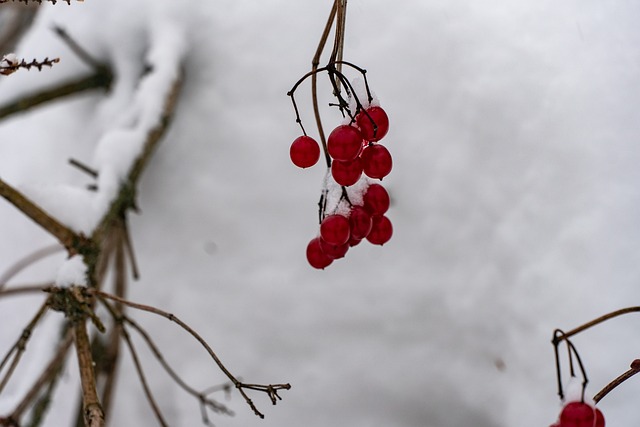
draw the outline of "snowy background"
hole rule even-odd
[[[303,250],[317,231],[317,202],[324,171],[321,166],[301,172],[288,161],[289,144],[299,133],[286,91],[308,70],[330,7],[330,0],[218,0],[185,4],[167,0],[110,1],[45,6],[16,53],[27,58],[59,55],[63,60],[49,71],[22,71],[0,81],[0,99],[88,70],[50,31],[53,22],[60,25],[98,57],[112,63],[120,77],[111,95],[85,94],[0,123],[0,177],[47,199],[41,185],[85,187],[88,178],[66,164],[70,156],[91,164],[98,139],[117,122],[118,113],[128,107],[145,50],[155,47],[167,58],[185,57],[186,81],[174,121],[140,184],[141,215],[131,217],[131,228],[143,279],[131,286],[130,299],[155,305],[179,315],[206,338],[234,374],[253,382],[290,382],[293,387],[274,408],[261,394],[254,398],[267,417],[259,421],[236,393],[228,403],[238,415],[213,420],[218,426],[271,426],[531,427],[551,424],[558,412],[551,335],[554,327],[569,329],[603,313],[638,302],[640,239],[640,143],[640,32],[637,25],[640,7],[636,1],[512,1],[408,0],[397,2],[350,0],[344,58],[367,68],[371,85],[391,118],[391,129],[385,141],[394,158],[394,170],[384,182],[392,197],[393,240],[382,248],[362,244],[323,272],[308,267]],[[592,378],[591,395],[626,368],[640,353],[636,318],[617,319],[575,340]],[[167,359],[199,389],[224,381],[207,356],[181,330],[159,318],[139,313],[136,317],[156,337]],[[4,201],[0,206],[0,271],[36,248],[54,241]],[[125,354],[112,425],[157,425]],[[38,370],[58,329],[53,314],[33,338],[21,372],[0,398],[0,415],[13,405]],[[153,387],[172,426],[200,425],[199,405],[148,363]],[[636,403],[640,386],[631,380],[600,404],[611,426],[633,426],[640,417]],[[41,298],[0,299],[0,351],[14,340]],[[63,256],[49,258],[16,279],[15,283],[54,278]],[[75,367],[70,362],[57,399],[73,403],[77,394]],[[49,416],[48,426],[68,426],[68,404],[61,403]],[[300,106],[311,130],[310,105],[301,92]],[[326,109],[327,127],[338,117]]]

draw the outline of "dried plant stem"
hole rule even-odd
[[[562,341],[567,339],[573,336],[590,328],[613,318],[623,315],[636,312],[640,312],[640,306],[631,307],[625,308],[606,314],[595,319],[571,330],[565,333],[560,334],[556,336],[554,334],[554,343]]]
[[[87,239],[77,234],[54,218],[32,201],[27,198],[20,192],[1,179],[0,180],[0,196],[2,196],[27,216],[42,227],[59,240],[60,243],[71,253],[76,253],[82,244]]]
[[[73,321],[73,326],[75,341],[75,345],[79,368],[82,387],[83,413],[86,427],[103,427],[105,422],[104,418],[104,414],[97,391],[93,361],[89,339],[86,327],[86,319],[82,318],[78,318]]]
[[[123,337],[132,357],[136,371],[142,385],[146,397],[152,409],[159,424],[163,427],[168,427],[168,424],[164,418],[152,393],[149,387],[141,364],[134,346],[126,329],[121,328],[122,337]]]
[[[113,77],[110,73],[99,71],[88,76],[79,78],[75,80],[62,83],[52,88],[44,89],[37,93],[21,97],[0,106],[0,119],[5,118],[16,113],[23,112],[33,107],[68,96],[95,89],[101,89],[106,90],[110,87]]]
[[[290,384],[265,385],[247,384],[240,381],[228,370],[209,345],[202,337],[183,321],[174,315],[154,307],[129,301],[104,292],[96,289],[87,289],[88,293],[96,296],[101,299],[106,299],[118,302],[126,306],[158,315],[167,319],[177,324],[199,342],[203,346],[220,369],[235,386],[248,404],[257,416],[264,419],[264,415],[258,410],[253,402],[243,389],[251,389],[264,392],[268,394],[274,405],[279,397],[277,391],[283,389],[287,390],[291,388]]]
[[[44,247],[33,252],[18,261],[6,270],[0,277],[0,291],[6,284],[6,283],[27,267],[40,260],[51,255],[58,253],[63,249],[59,244],[55,244]]]
[[[46,282],[48,283],[30,285],[18,286],[12,287],[8,289],[0,288],[0,298],[7,296],[12,296],[39,293],[45,290],[53,284],[50,282]]]
[[[24,329],[20,337],[8,352],[0,363],[0,373],[13,355],[13,358],[4,376],[0,382],[0,394],[13,374],[26,348],[27,343],[34,329],[40,321],[48,309],[48,299],[42,305]]]
[[[597,403],[609,393],[624,382],[640,372],[640,360],[636,359],[631,365],[630,369],[625,372],[608,384],[599,392],[593,397],[594,402]]]
[[[59,375],[62,369],[63,363],[73,342],[73,335],[70,329],[59,346],[55,354],[49,363],[24,397],[12,413],[10,418],[17,420],[21,418],[24,412],[38,395],[40,391],[45,385],[54,381]]]

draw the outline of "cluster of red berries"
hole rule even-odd
[[[382,185],[373,183],[363,192],[363,205],[352,205],[346,215],[336,213],[325,217],[321,222],[319,236],[311,240],[308,245],[306,251],[307,260],[312,267],[319,269],[323,269],[331,264],[336,259],[344,257],[350,247],[358,245],[364,239],[373,244],[382,245],[389,241],[393,232],[391,221],[384,215],[389,208],[390,200],[387,192]]]
[[[574,401],[566,404],[563,408],[559,416],[559,419],[549,427],[605,427],[605,422],[603,414],[599,409],[584,402]]]
[[[342,186],[351,186],[359,180],[363,173],[367,176],[374,179],[381,179],[388,175],[392,168],[392,158],[387,148],[378,142],[387,134],[389,127],[389,121],[386,113],[380,106],[372,106],[357,113],[354,124],[344,124],[337,127],[332,131],[327,140],[327,150],[332,159],[331,166],[331,173],[335,181]],[[304,135],[295,139],[290,148],[290,156],[293,163],[298,167],[305,168],[315,165],[320,158],[320,148],[318,143],[311,137]]]
[[[363,174],[369,178],[383,180],[392,170],[392,158],[387,148],[378,142],[387,134],[389,127],[389,120],[385,111],[378,105],[360,109],[350,123],[337,126],[328,136],[326,149],[330,159],[330,171],[334,181],[342,187],[350,187],[359,182]],[[344,214],[336,213],[325,216],[323,211],[319,236],[309,242],[306,253],[309,264],[318,269],[324,269],[336,259],[344,257],[349,248],[356,245],[365,239],[374,244],[382,245],[390,240],[393,231],[391,221],[384,215],[389,207],[389,195],[381,184],[370,184],[362,196],[362,205],[352,204],[348,197],[349,210]],[[290,148],[290,158],[295,165],[301,168],[306,168],[316,164],[320,156],[320,145],[311,137],[304,135],[295,139]]]

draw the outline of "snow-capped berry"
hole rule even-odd
[[[361,177],[363,169],[360,157],[356,157],[355,159],[347,161],[333,160],[331,167],[331,174],[334,179],[339,185],[346,186],[350,186],[356,183]]]
[[[593,407],[586,403],[577,401],[575,402],[571,402],[565,405],[560,414],[559,422],[562,427],[593,427],[595,422],[595,412]]]
[[[336,160],[345,161],[349,161],[355,159],[361,151],[363,142],[363,137],[358,129],[349,125],[340,125],[331,132],[327,140],[327,149],[331,157]]]
[[[392,158],[388,150],[382,144],[371,144],[365,147],[361,155],[363,171],[368,177],[375,179],[381,179],[388,175],[392,169]]]
[[[306,168],[314,165],[318,162],[320,155],[320,151],[319,144],[311,137],[304,135],[294,140],[290,147],[290,158],[295,165],[301,168]]]
[[[389,195],[383,186],[374,182],[367,189],[363,196],[363,204],[365,209],[372,215],[383,215],[389,209],[390,203],[390,199]]]
[[[350,212],[349,218],[351,239],[360,240],[366,238],[370,232],[372,227],[372,219],[371,215],[364,207],[360,206],[353,206]]]
[[[383,245],[388,242],[391,238],[393,233],[393,229],[391,221],[385,216],[374,216],[372,219],[372,228],[370,232],[366,238],[370,243],[378,245]]]
[[[322,251],[321,246],[320,238],[316,237],[310,241],[307,247],[306,252],[306,256],[308,261],[311,266],[317,269],[323,269],[330,265],[334,261],[330,258]]]
[[[323,240],[328,243],[337,246],[342,245],[348,242],[350,235],[350,229],[349,220],[344,216],[335,214],[327,216],[323,219],[320,225],[320,235]]]
[[[356,116],[356,122],[364,139],[373,142],[378,141],[386,135],[389,129],[389,120],[385,111],[380,106],[374,106],[366,109],[366,113],[362,111]],[[375,124],[377,128],[374,128],[374,122]]]

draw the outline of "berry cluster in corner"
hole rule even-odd
[[[300,125],[303,135],[296,137],[290,147],[289,155],[293,164],[301,168],[308,168],[318,163],[322,150],[327,163],[327,176],[320,201],[319,223],[319,234],[309,242],[306,252],[308,262],[314,268],[323,269],[337,259],[344,257],[349,249],[364,240],[376,245],[382,245],[389,241],[394,231],[391,222],[385,214],[389,208],[390,200],[386,189],[374,180],[381,180],[390,174],[393,166],[391,154],[380,141],[387,135],[389,128],[389,117],[370,92],[364,69],[344,61],[340,63],[358,70],[364,78],[364,85],[359,94],[354,81],[350,82],[334,64],[309,73],[297,82],[289,93],[296,113],[296,122]],[[306,133],[301,121],[294,95],[296,89],[306,78],[326,70],[333,86],[337,104],[331,104],[340,108],[344,121],[333,129],[326,140],[319,124],[320,143]],[[347,100],[342,96],[340,85],[347,95]]]

